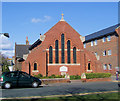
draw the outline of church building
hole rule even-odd
[[[39,39],[29,47],[29,52],[27,58],[22,63],[22,71],[24,71],[32,75],[35,74],[35,75],[40,74],[41,74],[44,76],[49,76],[53,74],[58,75],[62,75],[66,74],[71,75],[80,75],[83,73],[89,73],[94,72],[92,73],[100,72],[104,72],[103,68],[101,63],[92,52],[85,49],[84,46],[83,42],[85,41],[85,37],[83,37],[74,29],[65,21],[62,13],[62,17],[60,21],[56,24],[47,32],[43,35],[40,35],[40,39]]]

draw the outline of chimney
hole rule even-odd
[[[28,37],[26,37],[26,45],[29,45]]]

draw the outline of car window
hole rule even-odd
[[[24,73],[20,73],[20,77],[28,77],[29,79],[30,75],[28,75],[28,74],[23,72]]]
[[[12,73],[7,73],[6,76],[9,77],[18,77],[18,74],[15,72],[10,72]]]

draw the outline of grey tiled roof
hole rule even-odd
[[[113,26],[107,28],[94,33],[89,35],[85,36],[85,42],[95,39],[101,37],[108,35],[116,31],[115,30],[119,25],[120,27],[120,23],[118,24],[117,24]]]
[[[32,50],[33,49],[42,43],[43,42],[39,39],[29,47],[29,50]]]
[[[28,54],[29,52],[29,47],[32,45],[22,45],[16,44],[16,57],[23,57],[23,54]]]

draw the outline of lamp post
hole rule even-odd
[[[1,34],[2,34],[7,37],[9,38],[10,37],[8,33],[0,33]]]

